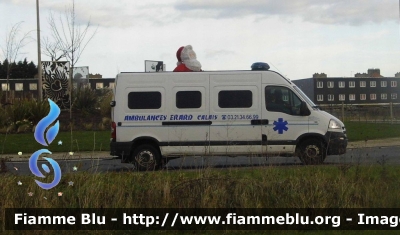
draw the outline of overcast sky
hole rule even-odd
[[[332,77],[349,77],[358,72],[362,73],[367,72],[368,68],[380,68],[382,76],[391,76],[400,71],[400,35],[399,0],[234,0],[164,0],[160,1],[126,0],[76,0],[75,4],[78,23],[82,25],[91,20],[93,30],[98,26],[96,35],[85,50],[76,66],[89,66],[90,73],[100,73],[105,78],[114,78],[118,72],[143,72],[145,60],[163,60],[168,71],[172,71],[176,65],[176,51],[181,46],[192,45],[204,70],[248,70],[253,62],[260,61],[269,63],[272,69],[279,72],[293,80],[311,77],[315,73],[323,72]],[[21,33],[36,29],[36,5],[34,0],[0,0],[0,47],[4,46],[6,36],[12,26],[23,20]],[[66,7],[71,5],[72,0],[40,0],[41,37],[49,36],[48,18],[51,11],[57,16],[64,13]],[[31,34],[35,40],[21,50],[20,59],[37,62],[36,31]],[[4,58],[0,50],[0,58],[2,62]],[[50,59],[42,54],[42,60]]]

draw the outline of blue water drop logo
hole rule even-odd
[[[43,183],[37,180],[34,181],[42,188],[47,190],[57,186],[61,179],[61,170],[59,164],[51,158],[44,157],[44,159],[48,161],[53,168],[54,170],[54,180],[50,183]],[[40,171],[37,165],[37,163],[39,156],[43,153],[51,154],[51,152],[46,149],[42,149],[37,151],[33,154],[29,160],[29,167],[31,171],[34,175],[38,177],[45,178],[45,177]],[[47,165],[43,164],[42,167],[47,173],[51,172]]]
[[[40,121],[37,125],[35,131],[34,136],[37,142],[47,147],[55,138],[58,133],[59,129],[59,120],[51,127],[49,127],[58,117],[60,113],[60,109],[52,100],[48,99],[50,106],[50,110],[49,114]],[[42,188],[47,190],[57,186],[61,179],[61,169],[59,165],[56,161],[51,158],[44,157],[44,159],[48,161],[54,170],[54,180],[50,183],[43,183],[37,180],[34,181]],[[40,171],[37,165],[38,158],[42,153],[52,154],[49,150],[45,149],[41,149],[32,154],[29,160],[29,167],[31,171],[36,177],[46,178]],[[42,164],[42,168],[46,173],[50,173],[50,169],[46,164]],[[46,144],[45,137],[46,128],[48,128],[46,135],[47,142]]]
[[[46,164],[42,164],[42,169],[47,173],[51,172],[50,171],[50,170]]]
[[[39,122],[36,127],[34,135],[36,141],[44,146],[48,146],[55,138],[58,133],[59,129],[59,121],[56,122],[56,124],[49,128],[46,134],[46,138],[48,142],[48,145],[44,139],[44,134],[45,132],[47,127],[57,119],[60,113],[60,109],[52,100],[48,99],[50,106],[50,110],[49,114],[40,121]]]

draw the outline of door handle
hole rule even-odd
[[[264,134],[262,134],[262,139],[263,141],[267,141],[267,136]]]
[[[251,120],[251,125],[268,125],[269,122],[268,119],[259,119],[255,120]]]

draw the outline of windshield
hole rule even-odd
[[[301,89],[296,86],[294,86],[294,88],[302,97],[311,107],[316,108],[317,108],[317,105],[314,104],[313,101],[310,100],[307,95],[305,95]]]

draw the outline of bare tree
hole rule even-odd
[[[49,37],[45,37],[47,38],[43,38],[42,48],[44,48],[43,53],[47,56],[51,58],[51,61],[58,61],[61,59],[66,57],[65,53],[60,49],[60,44],[62,44],[58,41],[53,42]]]
[[[88,44],[93,38],[97,31],[98,26],[93,30],[91,30],[91,24],[90,20],[84,25],[79,25],[77,24],[75,8],[75,1],[72,0],[72,5],[66,9],[64,14],[60,14],[57,20],[52,12],[50,15],[48,21],[50,26],[52,42],[48,39],[44,39],[45,45],[45,54],[52,58],[52,60],[57,61],[63,58],[70,61],[69,90],[69,94],[71,102],[70,109],[70,119],[72,119],[72,84],[73,68],[80,58]]]
[[[61,14],[57,20],[52,12],[48,21],[51,31],[52,42],[48,38],[44,40],[45,51],[44,53],[56,61],[65,58],[71,62],[71,77],[72,75],[72,69],[79,60],[83,52],[88,44],[92,39],[97,31],[97,27],[91,32],[91,24],[90,19],[86,24],[82,26],[78,26],[76,21],[75,2],[76,1],[72,0],[72,6],[67,8],[65,14]]]
[[[13,67],[17,58],[20,54],[20,50],[25,46],[33,40],[30,36],[31,31],[21,35],[21,24],[24,22],[17,22],[11,29],[7,35],[5,40],[5,44],[2,48],[2,51],[4,56],[8,63],[7,66],[7,83],[6,102],[8,102],[9,97],[8,92],[9,94],[9,80]]]

